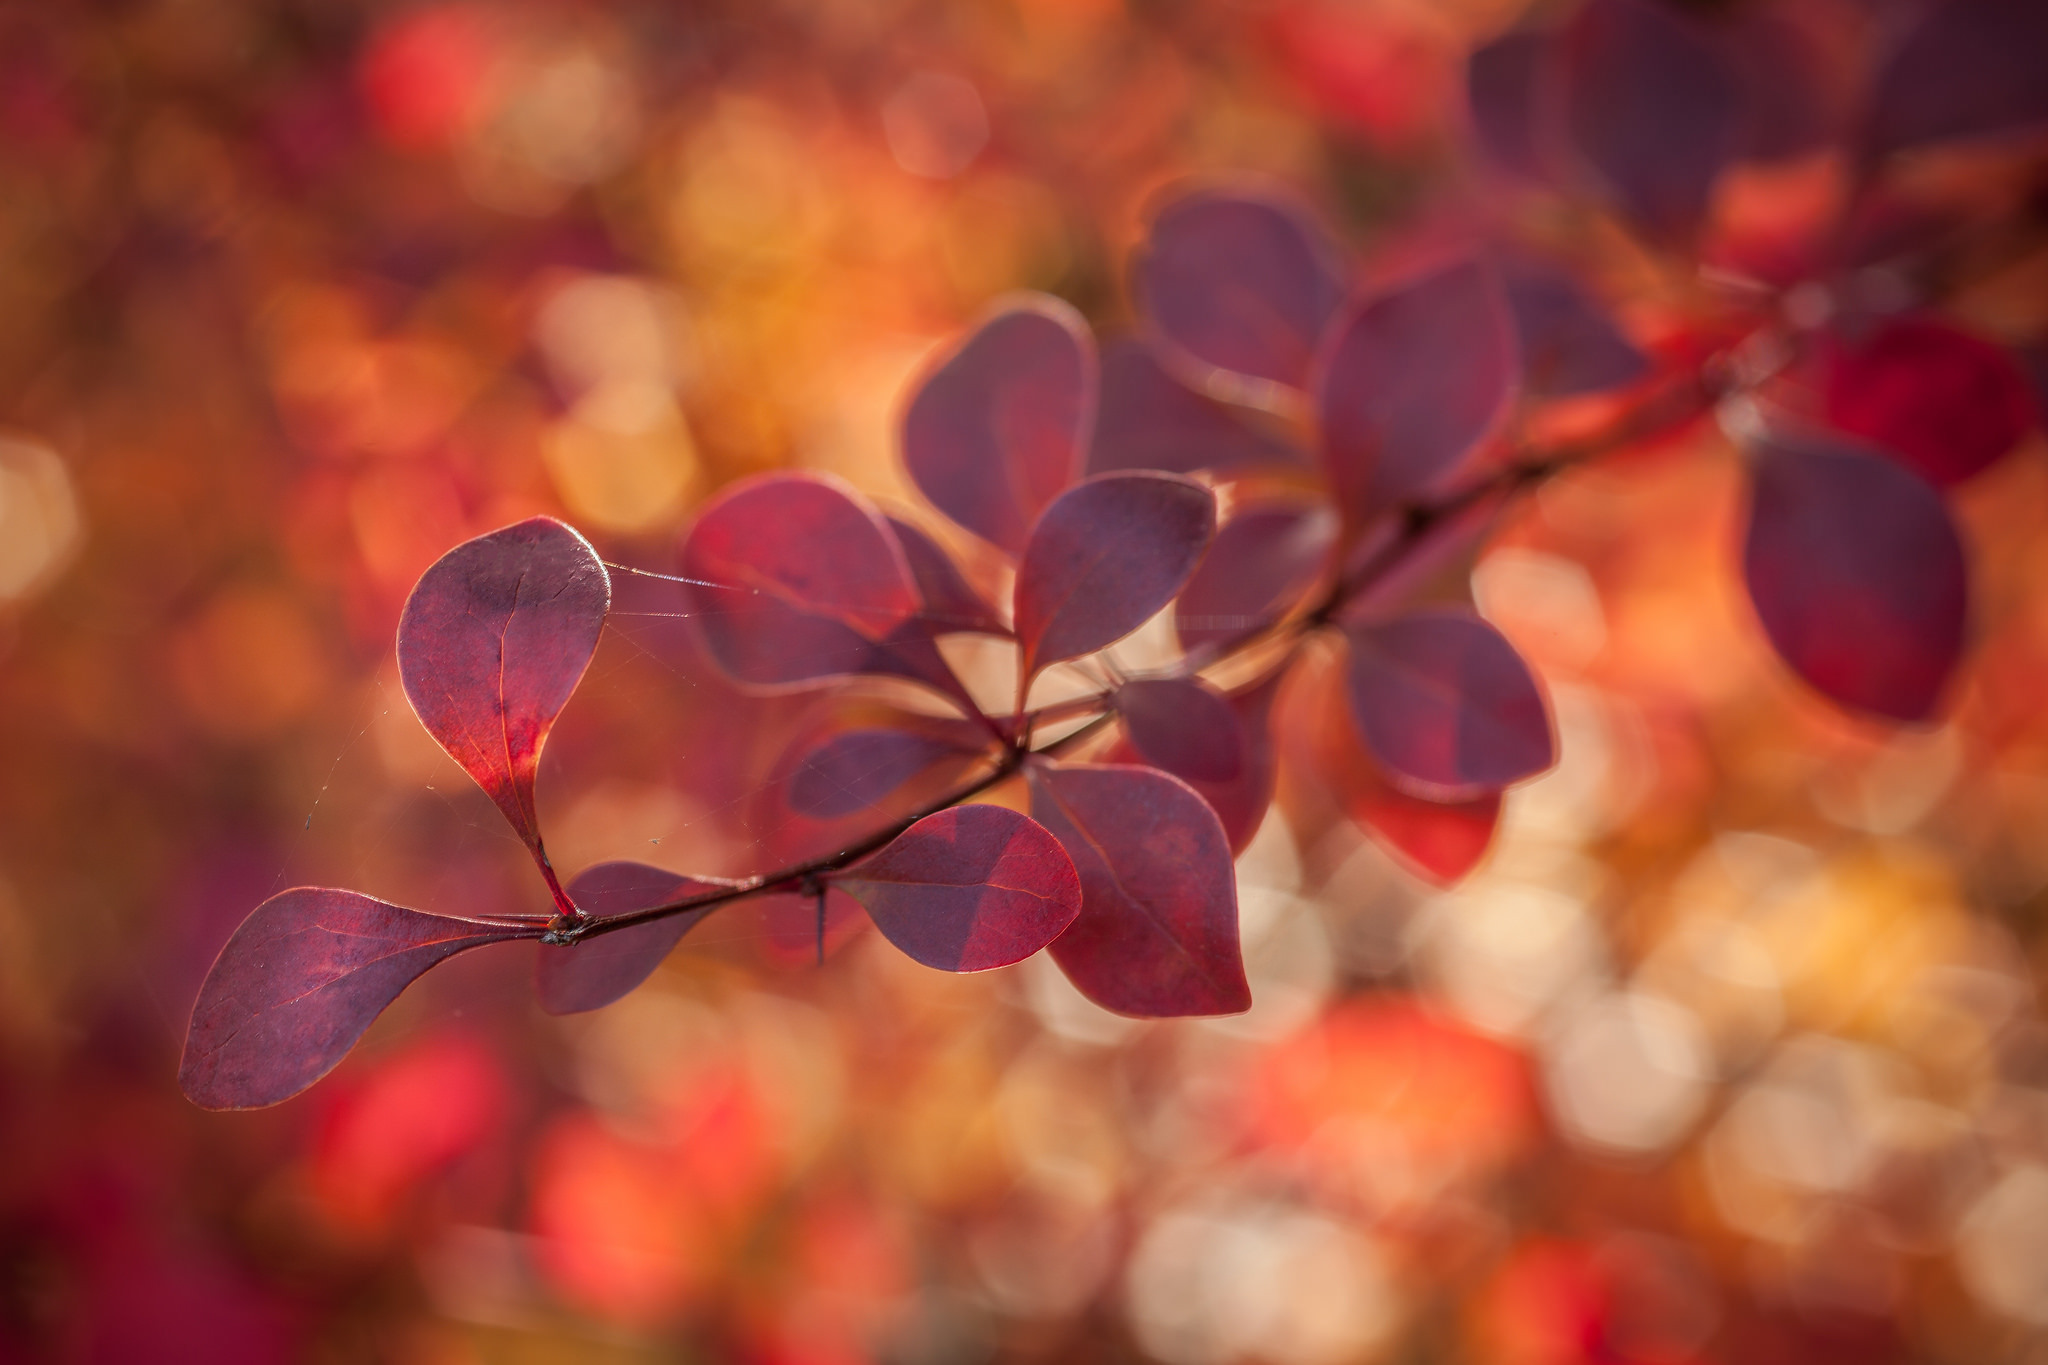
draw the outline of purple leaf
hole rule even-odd
[[[1295,447],[1251,428],[1225,405],[1192,390],[1163,369],[1152,348],[1137,338],[1127,337],[1110,342],[1103,351],[1101,396],[1088,467],[1091,474],[1134,468],[1187,473],[1205,469],[1222,471],[1301,466],[1306,460]]]
[[[647,979],[689,929],[710,912],[708,908],[657,919],[583,940],[570,946],[541,945],[535,968],[535,988],[544,1011],[560,1015],[599,1009],[623,997]],[[687,877],[641,863],[623,860],[600,863],[579,872],[568,884],[568,894],[580,909],[600,920],[710,892],[729,883]]]
[[[1515,395],[1518,367],[1512,317],[1497,281],[1480,262],[1464,261],[1422,276],[1371,299],[1342,324],[1324,358],[1315,389],[1327,471],[1345,516],[1361,524],[1373,514],[1441,489],[1460,474],[1507,417]]]
[[[1535,29],[1510,32],[1472,51],[1467,64],[1467,100],[1473,131],[1486,155],[1502,169],[1532,180],[1548,179],[1550,158],[1548,147],[1550,71],[1555,45],[1552,35]]]
[[[1098,373],[1093,341],[1084,321],[1067,304],[1048,296],[1031,296],[988,319],[919,384],[905,417],[902,438],[903,457],[914,482],[938,510],[973,534],[1013,554],[1021,549],[1035,517],[1082,471],[1084,441],[1093,421]]]
[[[833,884],[858,900],[889,942],[921,964],[948,971],[975,972],[1012,964],[1044,948],[1072,924],[1081,906],[1081,888],[1073,863],[1057,840],[1029,817],[1000,806],[973,804],[946,809],[920,820],[872,858],[833,878]]]
[[[422,973],[455,953],[492,943],[539,936],[540,928],[441,917],[389,904],[354,892],[324,888],[297,888],[275,895],[258,906],[229,939],[206,976],[193,1011],[179,1074],[181,1090],[195,1103],[208,1109],[246,1109],[276,1104],[306,1089],[336,1066],[380,1012]]]
[[[1735,151],[1740,119],[1739,86],[1728,59],[1708,35],[1701,33],[1671,5],[1650,0],[1588,0],[1563,32],[1564,123],[1577,150],[1612,190],[1625,210],[1655,234],[1680,240],[1692,235],[1705,214],[1716,179]]]
[[[1322,575],[1337,533],[1337,519],[1324,502],[1276,500],[1239,507],[1219,530],[1210,549],[1176,602],[1175,625],[1183,649],[1227,644],[1257,632],[1293,608]]]
[[[1348,685],[1353,715],[1370,750],[1393,777],[1433,800],[1445,801],[1501,788],[1549,768],[1555,757],[1550,723],[1542,695],[1526,664],[1496,628],[1468,612],[1419,611],[1378,624],[1357,624],[1345,628],[1350,650]]]
[[[1227,699],[1199,679],[1133,679],[1118,688],[1113,701],[1133,748],[1143,762],[1192,782],[1230,782],[1245,770],[1245,735]]]
[[[1830,60],[1830,47],[1841,47],[1837,30],[1805,26],[1796,12],[1765,6],[1748,6],[1730,15],[1726,44],[1740,89],[1741,119],[1735,154],[1740,158],[1765,162],[1785,161],[1814,151],[1841,135],[1844,108],[1838,92],[1843,84],[1838,60]]]
[[[1968,607],[1967,569],[1962,543],[1939,495],[1927,482],[1889,459],[1847,444],[1779,437],[1754,445],[1753,487],[1744,563],[1751,600],[1776,651],[1815,688],[1846,706],[1903,721],[1924,720],[1932,713],[1962,652]]]
[[[947,551],[917,525],[890,515],[885,517],[896,536],[924,606],[917,619],[930,634],[973,633],[1006,636],[1010,633],[993,609],[967,581]]]
[[[1233,856],[1242,852],[1258,831],[1274,795],[1276,778],[1275,748],[1270,719],[1272,705],[1285,672],[1284,668],[1256,685],[1227,699],[1241,742],[1242,760],[1238,772],[1228,780],[1214,781],[1177,774],[1203,798],[1220,820]],[[1158,766],[1141,755],[1127,734],[1118,738],[1100,761],[1109,764]]]
[[[971,757],[986,747],[988,732],[964,724],[944,730],[928,720],[917,729],[876,727],[845,730],[831,735],[802,755],[791,773],[787,798],[794,811],[814,819],[836,819],[875,805],[911,779],[941,763]]]
[[[1158,337],[1186,356],[1199,379],[1217,371],[1299,388],[1305,387],[1318,339],[1344,296],[1344,282],[1322,233],[1302,212],[1274,200],[1225,191],[1194,193],[1173,201],[1153,222],[1149,239],[1133,270],[1133,289],[1141,311]]]
[[[1237,1013],[1251,1005],[1239,942],[1234,868],[1228,842],[1216,815],[1192,787],[1169,775],[1146,767],[1035,763],[1028,769],[1033,815],[1067,848],[1081,883],[1081,913],[1050,949],[1055,960],[1082,993],[1106,1009],[1142,1018]]]
[[[2037,0],[1948,0],[1926,5],[1919,21],[1905,32],[1876,76],[1866,127],[1866,141],[1872,153],[1885,154],[1923,143],[2008,132],[2048,121],[2048,8]]]
[[[600,559],[584,538],[556,520],[540,516],[466,542],[449,551],[423,574],[406,603],[398,631],[397,654],[404,691],[425,727],[491,797],[554,883],[544,853],[534,806],[535,771],[546,737],[593,655],[609,605],[610,583]]]
[[[1023,653],[1023,678],[1027,681],[1046,665],[1091,653],[1130,633],[1170,602],[1192,575],[1215,530],[1215,497],[1206,487],[1179,476],[1152,471],[1097,475],[1060,496],[1034,526],[1016,578],[1013,616]]]
[[[908,619],[885,640],[868,647],[858,668],[847,671],[901,678],[928,686],[953,702],[963,715],[973,717],[981,714],[975,701],[936,645],[934,632],[922,621]]]
[[[1535,261],[1517,261],[1504,270],[1504,281],[1519,340],[1525,384],[1531,393],[1552,398],[1592,393],[1624,386],[1642,377],[1649,368],[1648,358],[1621,333],[1605,309],[1563,271]]]
[[[713,659],[736,680],[761,686],[797,683],[862,671],[878,642],[913,617],[921,605],[899,542],[879,512],[835,478],[816,474],[769,474],[731,484],[702,509],[682,545],[681,566],[695,619]]]

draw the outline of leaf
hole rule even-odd
[[[1484,152],[1499,168],[1532,180],[1547,180],[1549,172],[1547,97],[1555,41],[1550,33],[1538,30],[1513,30],[1471,52],[1466,69],[1467,106],[1475,136]]]
[[[539,755],[554,721],[573,692],[593,655],[610,604],[610,580],[594,549],[572,529],[551,518],[537,517],[457,545],[425,571],[406,602],[398,631],[397,656],[404,691],[425,728],[492,798],[553,882],[544,853],[534,805],[534,781]]]
[[[1882,64],[1875,79],[1866,124],[1866,144],[1874,154],[1887,154],[1921,144],[2008,132],[2048,122],[2048,76],[2042,54],[2048,51],[2048,9],[2035,0],[1949,0],[1924,6],[1917,23],[1908,28]]]
[[[1751,599],[1772,644],[1789,665],[1819,691],[1849,707],[1902,721],[1921,721],[1931,715],[1962,653],[1968,609],[1967,565],[1959,535],[1934,487],[1895,462],[1848,444],[1780,436],[1756,442],[1744,568]]]
[[[822,474],[761,475],[729,486],[704,506],[682,543],[681,566],[696,623],[715,662],[736,680],[755,685],[783,685],[860,672],[873,652],[873,646],[914,616],[921,604],[899,541],[879,512],[839,480]]]
[[[1282,202],[1239,191],[1196,192],[1173,201],[1154,220],[1146,246],[1133,266],[1133,291],[1153,333],[1192,363],[1195,376],[1203,379],[1215,371],[1298,388],[1305,387],[1318,340],[1344,296],[1344,282],[1321,231],[1302,212]]]
[[[1741,117],[1735,156],[1742,161],[1781,162],[1820,150],[1841,137],[1846,109],[1844,72],[1839,29],[1822,14],[1802,12],[1788,7],[1746,6],[1724,17],[1725,44],[1740,88]]]
[[[972,804],[946,809],[917,822],[874,856],[832,879],[834,885],[856,898],[889,941],[916,961],[943,971],[980,972],[1021,961],[1056,939],[1074,920],[1081,906],[1081,887],[1072,862],[1057,840],[1032,819],[1002,806]]]
[[[1177,634],[1184,649],[1228,644],[1260,631],[1292,609],[1323,574],[1337,535],[1337,519],[1322,501],[1274,500],[1239,506],[1221,527],[1207,555],[1178,597],[1174,618]]]
[[[1132,746],[1143,762],[1190,781],[1228,782],[1242,774],[1245,766],[1245,735],[1227,699],[1198,678],[1132,679],[1117,689],[1113,701]]]
[[[865,727],[832,734],[806,752],[795,765],[788,784],[789,805],[800,814],[815,819],[834,819],[861,811],[883,800],[911,779],[941,763],[971,757],[987,746],[988,733],[975,727],[942,728],[928,720],[917,728]]]
[[[1324,357],[1314,390],[1326,468],[1342,512],[1359,525],[1375,513],[1442,489],[1457,477],[1506,419],[1514,398],[1519,368],[1511,315],[1498,283],[1481,263],[1467,259],[1411,280],[1368,301],[1340,325]]]
[[[990,604],[969,584],[950,555],[931,536],[913,523],[891,516],[884,517],[895,534],[924,606],[916,620],[932,635],[969,632],[1008,637],[1009,632]]]
[[[710,908],[673,915],[585,939],[569,946],[542,944],[535,966],[535,988],[544,1011],[557,1015],[596,1010],[616,1001],[644,982],[668,955],[682,936],[709,912]],[[577,874],[568,884],[568,893],[578,907],[599,920],[680,900],[718,889],[731,883],[688,877],[638,862],[621,860],[596,864]]]
[[[1046,295],[1028,295],[988,319],[918,384],[904,420],[901,446],[911,478],[934,506],[957,524],[1002,549],[1017,554],[1039,512],[1081,473],[1084,441],[1093,421],[1098,373],[1093,341],[1084,321],[1066,303]]]
[[[1036,762],[1027,769],[1033,816],[1064,845],[1079,876],[1082,897],[1080,915],[1050,948],[1055,960],[1081,993],[1106,1009],[1145,1018],[1241,1012],[1251,1004],[1239,943],[1235,878],[1229,845],[1216,815],[1187,783],[1151,768]]]
[[[297,888],[280,893],[260,904],[231,936],[205,978],[192,1014],[178,1080],[191,1101],[207,1109],[246,1109],[276,1104],[306,1089],[336,1066],[380,1012],[422,973],[455,953],[493,943],[540,936],[541,928],[442,917],[393,905],[354,892],[325,888]]]
[[[1832,425],[1880,447],[1938,486],[1945,487],[1971,477],[2014,449],[2038,419],[2037,404],[2027,378],[2012,355],[2002,348],[1931,317],[1903,317],[1890,320],[1856,343],[1840,342],[1829,348],[1826,365],[1826,412]]]
[[[1226,699],[1240,743],[1241,760],[1238,771],[1226,780],[1209,780],[1174,772],[1203,798],[1220,821],[1233,856],[1243,851],[1258,831],[1274,796],[1276,776],[1275,750],[1270,719],[1271,708],[1285,670],[1278,670],[1269,678]],[[1162,766],[1141,755],[1126,733],[1108,749],[1101,761],[1108,764]]]
[[[1097,475],[1059,496],[1033,528],[1016,578],[1013,615],[1023,655],[1023,678],[1027,681],[1048,664],[1089,654],[1132,632],[1172,600],[1193,573],[1215,530],[1215,497],[1207,488],[1183,477],[1154,471]]]
[[[1554,398],[1593,393],[1624,386],[1642,377],[1649,370],[1648,358],[1622,334],[1610,317],[1567,273],[1546,264],[1519,260],[1504,270],[1506,294],[1515,324],[1526,386],[1533,394]]]
[[[1305,463],[1303,454],[1289,444],[1255,430],[1225,405],[1188,387],[1163,369],[1152,348],[1138,338],[1126,337],[1110,342],[1103,351],[1100,401],[1090,450],[1089,473],[1141,468],[1187,473],[1199,470],[1235,471],[1277,467],[1298,467]]]
[[[1379,624],[1350,624],[1345,631],[1350,650],[1348,685],[1353,714],[1369,749],[1397,781],[1434,800],[1452,800],[1500,788],[1547,769],[1556,757],[1544,698],[1527,666],[1499,631],[1478,617],[1458,610],[1417,611]]]
[[[1705,216],[1715,182],[1735,150],[1741,116],[1739,84],[1725,53],[1670,5],[1644,0],[1587,0],[1562,33],[1564,123],[1573,144],[1630,215],[1656,235],[1673,239],[1689,239]]]

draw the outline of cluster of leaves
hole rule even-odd
[[[1143,328],[1101,345],[1069,306],[1041,295],[1007,299],[919,381],[902,423],[902,458],[930,505],[978,544],[970,574],[931,533],[820,474],[770,474],[731,485],[702,508],[680,542],[677,580],[710,657],[738,683],[777,690],[882,676],[932,692],[956,717],[891,706],[801,734],[782,765],[791,812],[824,823],[871,811],[938,773],[957,784],[832,853],[732,883],[610,861],[560,882],[545,852],[533,804],[537,757],[596,648],[611,598],[604,562],[574,530],[540,517],[457,546],[421,577],[398,631],[402,682],[423,724],[490,795],[529,849],[556,903],[553,915],[443,917],[332,889],[292,889],[260,905],[222,950],[196,1005],[180,1079],[188,1096],[210,1108],[274,1104],[323,1076],[407,983],[454,953],[503,940],[539,940],[538,997],[555,1013],[602,1007],[642,982],[688,929],[721,906],[753,896],[814,902],[821,949],[830,897],[847,896],[908,956],[945,971],[994,969],[1046,949],[1083,994],[1110,1010],[1147,1017],[1247,1009],[1232,866],[1275,791],[1270,714],[1301,643],[1317,635],[1341,642],[1353,736],[1332,735],[1327,763],[1365,824],[1425,875],[1453,880],[1484,852],[1504,789],[1549,767],[1555,747],[1542,689],[1507,639],[1466,607],[1402,605],[1409,588],[1474,541],[1509,496],[1573,460],[1670,433],[1718,409],[1751,458],[1746,580],[1765,632],[1792,669],[1827,696],[1873,716],[1918,721],[1936,709],[1962,652],[1967,616],[1965,555],[1940,491],[2007,452],[2035,417],[2011,357],[1938,318],[1841,308],[1818,323],[1789,323],[1778,301],[1855,263],[1858,223],[1844,222],[1845,255],[1771,283],[1769,305],[1728,310],[1713,343],[1653,361],[1563,264],[1486,230],[1363,287],[1313,219],[1280,197],[1232,189],[1190,193],[1160,211],[1130,277]],[[1561,29],[1514,33],[1473,56],[1475,129],[1508,174],[1607,198],[1658,251],[1692,253],[1722,170],[1777,130],[1792,30],[1709,31],[1648,0],[1590,0]],[[2040,11],[2012,0],[1957,0],[1906,35],[1853,124],[1864,166],[1918,143],[2032,120],[2037,89],[1940,83],[1964,51],[2027,39]],[[985,709],[938,643],[959,633],[1008,641],[1016,658],[1015,707]],[[1611,416],[1592,440],[1543,448],[1514,435],[1537,404],[1593,395]],[[1128,676],[1105,651],[1169,608],[1183,653],[1171,667]],[[1032,709],[1032,684],[1049,669],[1082,662],[1093,692]],[[1030,814],[974,800],[1016,777],[1027,786]],[[1010,583],[1010,611],[998,611],[977,581]]]

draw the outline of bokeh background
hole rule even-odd
[[[892,426],[917,365],[1004,290],[1050,289],[1110,328],[1130,317],[1121,264],[1163,190],[1190,177],[1251,173],[1292,188],[1362,257],[1474,181],[1458,95],[1463,53],[1518,17],[1519,0],[571,0],[408,6],[329,0],[109,0],[0,6],[0,1361],[610,1362],[1597,1362],[2048,1362],[2048,1033],[2039,996],[2048,887],[2048,474],[2041,438],[1958,494],[1980,581],[1976,648],[1947,723],[1903,735],[1843,720],[1771,661],[1737,586],[1735,460],[1713,432],[1552,483],[1507,523],[1471,576],[1475,598],[1543,670],[1563,735],[1561,767],[1513,795],[1491,858],[1451,894],[1414,880],[1359,834],[1299,761],[1337,724],[1312,658],[1284,709],[1282,801],[1240,866],[1255,1009],[1233,1020],[1135,1024],[1087,1006],[1045,962],[954,980],[848,931],[821,968],[804,940],[738,911],[701,927],[647,987],[595,1016],[549,1020],[531,1002],[528,947],[469,954],[412,989],[331,1079],[274,1111],[202,1114],[173,1082],[188,1007],[214,951],[250,907],[289,884],[341,884],[430,910],[544,909],[521,846],[410,716],[391,659],[396,614],[419,571],[458,540],[540,511],[568,517],[619,562],[663,565],[689,509],[726,480],[768,467],[821,467],[908,506]],[[705,667],[662,585],[622,580],[619,610],[543,764],[540,801],[558,866],[630,856],[697,873],[744,874],[767,856],[756,796],[811,700],[742,698]],[[1810,224],[1840,170],[1824,152],[1735,173],[1716,207],[1722,239],[1766,242]],[[1917,165],[1912,192],[1949,205],[2042,203],[2042,148],[2024,142]],[[2036,232],[1954,303],[1971,325],[2021,344],[2048,332],[2048,259]],[[1640,337],[1678,326],[1656,300],[1622,299]],[[1838,0],[1845,33],[1886,6]]]

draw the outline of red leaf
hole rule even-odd
[[[554,883],[546,861],[534,808],[534,772],[548,732],[582,676],[594,652],[609,605],[610,581],[595,551],[576,532],[552,518],[538,517],[471,540],[453,548],[423,574],[406,603],[397,635],[398,662],[405,692],[426,729],[490,795]]]
[[[1831,347],[1827,375],[1827,416],[1836,427],[1871,441],[1940,487],[1965,480],[2011,451],[2037,420],[2036,402],[2026,377],[2010,352],[1937,320],[1923,317],[1890,320],[1858,344]]]
[[[916,729],[879,727],[852,729],[833,734],[809,749],[796,764],[789,779],[788,802],[796,812],[814,819],[834,819],[855,813],[881,801],[911,779],[941,763],[969,758],[986,747],[989,735],[981,728],[964,725],[942,729],[937,721],[923,721]]]
[[[862,671],[878,642],[918,612],[920,602],[900,545],[880,513],[837,479],[817,474],[769,474],[731,484],[702,509],[682,545],[681,570],[696,583],[686,585],[697,623],[714,660],[737,681],[759,685],[800,683]]]
[[[1337,534],[1337,519],[1323,502],[1276,500],[1239,506],[1219,530],[1209,551],[1177,600],[1174,620],[1183,649],[1228,644],[1257,632],[1293,608],[1322,575]]]
[[[689,929],[710,912],[708,908],[665,917],[563,946],[542,944],[536,963],[534,984],[544,1011],[559,1015],[599,1009],[623,997],[647,979]],[[706,893],[729,883],[687,877],[634,861],[617,860],[594,865],[577,874],[568,885],[569,895],[579,908],[600,920]]]
[[[1237,191],[1192,193],[1173,202],[1154,220],[1147,246],[1133,268],[1133,289],[1143,313],[1158,337],[1187,355],[1199,377],[1217,370],[1299,388],[1304,387],[1318,340],[1344,295],[1343,278],[1319,229],[1303,213],[1283,203]]]
[[[1502,801],[1499,790],[1460,800],[1437,802],[1401,790],[1386,779],[1367,753],[1357,752],[1354,738],[1352,761],[1335,777],[1348,815],[1419,875],[1439,885],[1449,885],[1463,878],[1483,857],[1497,828]]]
[[[1217,817],[1192,787],[1169,775],[1146,767],[1035,763],[1028,770],[1034,816],[1067,848],[1081,883],[1082,905],[1078,918],[1051,946],[1052,956],[1081,992],[1106,1009],[1143,1018],[1238,1013],[1251,1005],[1239,942],[1234,869],[1229,846]]]
[[[1325,464],[1342,510],[1354,521],[1439,490],[1456,478],[1507,416],[1514,397],[1519,367],[1510,312],[1499,285],[1481,263],[1467,260],[1411,280],[1367,302],[1341,325],[1324,357],[1315,388]]]
[[[1578,151],[1618,197],[1623,208],[1654,233],[1673,238],[1689,237],[1704,217],[1717,176],[1735,151],[1741,116],[1739,86],[1727,56],[1671,6],[1649,0],[1589,0],[1563,32],[1564,123]]]
[[[244,1109],[276,1104],[302,1091],[334,1068],[380,1012],[423,972],[459,951],[513,939],[539,937],[540,928],[435,916],[393,905],[346,890],[296,887],[261,903],[232,935],[209,971],[194,1007],[179,1074],[180,1086],[190,1100],[208,1109]]]
[[[1093,341],[1084,321],[1065,302],[1033,294],[989,318],[919,384],[904,419],[903,457],[914,482],[937,509],[968,531],[1014,554],[1020,550],[1038,513],[1079,475],[1083,462],[1083,443],[1093,420],[1098,375]]]
[[[1563,397],[1598,392],[1630,384],[1648,372],[1648,358],[1623,335],[1606,312],[1567,273],[1546,264],[1523,260],[1508,267],[1504,274],[1507,297],[1516,326],[1526,386],[1533,393],[1547,397]]]
[[[1543,697],[1526,664],[1496,629],[1472,614],[1449,611],[1418,611],[1380,624],[1347,626],[1350,655],[1348,682],[1353,713],[1369,748],[1395,778],[1437,801],[1475,795],[1505,786],[1548,768],[1554,760],[1553,738]]]
[[[1175,772],[1204,799],[1221,823],[1233,856],[1242,852],[1256,834],[1273,799],[1276,777],[1275,751],[1270,721],[1271,707],[1285,670],[1227,700],[1241,744],[1241,762],[1238,772],[1228,780],[1210,781]],[[1101,760],[1106,764],[1162,766],[1142,756],[1127,735],[1118,738]]]
[[[1925,142],[1999,133],[2048,122],[2048,69],[2044,69],[2043,53],[2048,51],[2048,9],[2036,0],[1951,0],[1924,6],[1919,21],[1904,33],[1875,78],[1865,140],[1873,152],[1883,154]]]
[[[1194,391],[1165,370],[1149,345],[1129,336],[1109,343],[1103,351],[1100,403],[1090,450],[1089,473],[1130,469],[1148,469],[1187,473],[1202,470],[1234,471],[1304,465],[1304,454],[1285,442],[1254,429],[1222,403]]]
[[[1809,683],[1844,705],[1903,721],[1924,720],[1933,711],[1962,651],[1968,608],[1967,566],[1957,531],[1934,487],[1891,460],[1846,444],[1780,437],[1757,443],[1744,565],[1751,599],[1776,651]]]
[[[1241,775],[1245,767],[1245,735],[1227,699],[1199,679],[1134,679],[1119,687],[1113,700],[1133,747],[1144,763],[1191,781],[1226,783]]]
[[[947,551],[917,525],[890,515],[885,518],[896,536],[924,606],[917,620],[931,635],[972,632],[1006,637],[1010,633],[992,607],[967,581]]]
[[[1474,134],[1486,155],[1502,169],[1536,181],[1548,179],[1550,158],[1547,95],[1555,42],[1549,33],[1537,30],[1512,31],[1472,51],[1467,64],[1467,101]]]
[[[946,971],[981,971],[1022,961],[1057,938],[1074,920],[1081,906],[1081,887],[1071,860],[1053,835],[1026,816],[1003,807],[977,804],[949,808],[920,820],[874,856],[831,880],[859,902],[889,941],[919,963]]]
[[[1013,616],[1024,655],[1023,676],[1027,681],[1046,665],[1091,653],[1134,631],[1175,597],[1194,571],[1215,530],[1215,497],[1207,488],[1183,477],[1155,471],[1097,475],[1058,497],[1033,528],[1016,578]]]

